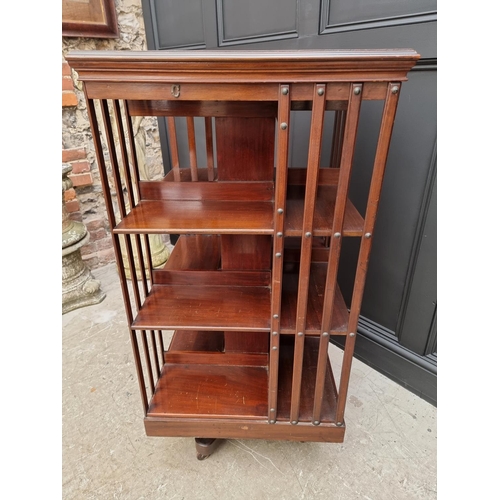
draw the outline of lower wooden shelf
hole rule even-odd
[[[220,418],[267,419],[267,386],[268,382],[267,367],[228,365],[218,364],[214,359],[214,363],[165,363],[147,413],[147,417]]]
[[[227,354],[217,351],[180,351],[182,345],[192,349],[195,345],[208,345],[205,341],[197,342],[195,331],[189,331],[187,343],[182,341],[183,332],[177,331],[169,351],[165,355],[166,362],[163,367],[144,421],[147,434],[151,436],[187,436],[213,438],[250,438],[342,442],[346,427],[335,425],[335,418],[337,393],[331,367],[328,366],[320,425],[312,425],[313,398],[319,338],[309,337],[305,340],[305,351],[299,424],[293,425],[289,422],[293,357],[293,337],[282,337],[280,347],[277,422],[273,424],[268,423],[268,376],[267,355],[255,354]],[[207,336],[207,332],[198,332],[202,338]]]

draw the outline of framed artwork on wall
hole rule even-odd
[[[62,0],[62,35],[69,37],[117,38],[119,37],[117,19],[114,0]]]

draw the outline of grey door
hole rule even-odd
[[[437,353],[436,332],[437,305],[436,300],[436,82],[437,60],[436,37],[436,0],[272,0],[183,0],[142,0],[149,49],[168,50],[181,48],[200,49],[222,49],[393,48],[413,48],[421,54],[421,59],[403,86],[385,178],[365,291],[355,355],[362,360],[432,403],[436,404]],[[354,203],[358,203],[367,188],[365,170],[373,139],[369,120],[376,119],[378,111],[367,106],[363,111],[364,117],[355,158],[355,178],[350,195]],[[350,268],[356,264],[350,260],[351,240],[344,247],[341,264],[345,272],[338,278],[348,297]],[[168,143],[165,132],[165,123],[160,121],[165,166],[169,166]],[[296,146],[292,152],[292,163],[304,150],[298,133],[294,139]]]

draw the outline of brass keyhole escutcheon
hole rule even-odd
[[[174,96],[172,97],[178,98],[180,95],[180,85],[178,84],[174,84],[176,85],[172,85],[171,90],[171,94]]]

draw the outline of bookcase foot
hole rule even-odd
[[[221,439],[207,438],[195,438],[195,442],[197,457],[198,460],[204,460],[213,454],[213,453],[219,445],[222,440]]]

